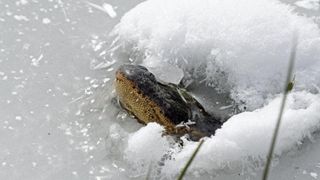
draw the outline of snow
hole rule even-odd
[[[282,86],[287,67],[289,54],[294,31],[299,30],[299,41],[296,73],[297,81],[296,87],[300,89],[312,89],[311,85],[319,86],[319,67],[318,54],[320,45],[319,30],[316,24],[310,19],[295,14],[292,8],[276,1],[261,0],[257,1],[248,1],[242,0],[235,2],[231,0],[221,1],[205,1],[201,3],[185,0],[163,1],[151,0],[137,6],[123,17],[120,24],[116,27],[113,33],[117,37],[119,49],[125,54],[139,53],[144,55],[139,61],[151,61],[156,58],[175,64],[186,71],[196,68],[195,74],[199,72],[206,75],[206,81],[217,85],[216,87],[225,91],[231,91],[233,98],[238,102],[245,102],[248,108],[252,110],[264,104],[266,97],[282,92]]]
[[[252,112],[247,112],[234,116],[227,121],[220,130],[217,131],[215,136],[207,140],[198,156],[198,160],[193,164],[192,168],[197,169],[204,169],[208,172],[213,172],[218,169],[223,169],[227,164],[235,169],[240,168],[243,166],[249,166],[250,161],[256,161],[262,165],[268,149],[277,114],[279,109],[280,102],[280,98],[276,98],[265,107]],[[306,94],[294,93],[290,98],[288,105],[289,107],[294,105],[293,102],[298,102],[308,99],[307,106],[309,107],[302,107],[298,109],[292,109],[288,108],[285,113],[281,128],[279,137],[275,151],[275,155],[278,156],[293,149],[296,146],[300,145],[303,139],[309,137],[314,132],[319,129],[320,117],[316,112],[319,111],[320,106],[319,97],[314,97],[314,95]],[[187,160],[190,155],[190,150],[194,149],[194,147],[189,149],[184,149],[175,156],[175,161],[170,162],[170,165],[166,166],[169,172],[172,170],[174,166],[180,165]],[[191,146],[196,146],[193,142]]]
[[[300,31],[296,72],[296,87],[289,97],[275,153],[270,179],[318,179],[320,158],[318,152],[320,147],[319,124],[319,29],[316,23],[319,17],[314,10],[309,11],[315,16],[308,18],[305,13],[295,14],[303,8],[297,8],[291,1],[292,6],[273,0],[203,0],[199,1],[185,0],[149,0],[139,4],[141,0],[80,1],[66,0],[32,1],[26,0],[0,1],[0,9],[3,14],[0,19],[0,103],[0,179],[104,179],[144,179],[150,170],[152,179],[173,179],[184,165],[198,143],[181,138],[183,143],[176,143],[172,137],[162,135],[163,127],[154,123],[143,126],[121,109],[113,99],[115,95],[113,84],[114,72],[121,63],[145,64],[161,81],[178,83],[184,75],[189,75],[197,80],[205,82],[225,92],[232,92],[232,98],[248,107],[247,111],[232,117],[217,132],[216,136],[207,138],[196,159],[189,170],[186,179],[259,179],[278,110],[292,37],[292,33],[296,28]],[[110,37],[106,36],[118,22]]]
[[[135,166],[143,164],[148,165],[152,162],[155,162],[160,161],[162,156],[168,151],[169,147],[170,144],[166,138],[162,138],[162,133],[164,132],[164,128],[159,125],[155,123],[149,123],[147,126],[129,136],[128,143],[128,145],[125,150],[124,154],[126,159],[129,159],[131,163],[134,163],[133,167],[134,166]]]
[[[295,2],[295,6],[296,5],[300,7],[313,10],[317,10],[319,9],[320,1],[318,0],[302,0]]]
[[[165,64],[170,64],[186,73],[191,73],[194,78],[205,77],[205,81],[209,84],[215,84],[214,88],[227,92],[231,92],[231,96],[236,102],[241,103],[249,110],[232,117],[217,131],[215,136],[207,138],[201,150],[189,171],[196,172],[193,176],[204,174],[215,176],[223,171],[228,174],[254,171],[263,167],[280,105],[290,50],[294,34],[297,30],[299,36],[295,69],[294,73],[296,78],[294,90],[289,96],[275,151],[275,157],[280,157],[299,148],[306,139],[312,139],[313,134],[320,130],[320,80],[320,53],[320,35],[318,26],[311,19],[297,14],[292,7],[273,0],[245,0],[233,1],[203,0],[201,3],[189,0],[149,0],[139,5],[124,15],[120,22],[113,31],[112,35],[116,41],[113,45],[113,51],[114,57],[135,56],[134,60],[128,59],[134,63],[143,64],[151,69],[160,68]],[[161,168],[162,176],[171,178],[175,177],[188,159],[198,143],[185,140],[183,147],[170,147],[169,143],[166,149],[170,156]],[[139,149],[143,153],[125,157],[136,171],[131,174],[146,172],[150,157],[144,155],[148,152],[156,152],[158,148],[164,145],[152,146],[154,140],[146,140],[142,141],[137,138],[134,143],[131,138],[130,144],[138,143],[138,147],[148,147],[147,150]],[[177,75],[178,78],[180,73],[169,73],[159,70],[156,77]],[[138,134],[151,131],[152,127],[146,126],[135,132]],[[160,138],[155,135],[147,138],[165,141],[165,137]],[[156,159],[166,153],[160,153],[152,156]],[[133,164],[138,161],[145,164]],[[134,148],[127,145],[128,149]]]
[[[317,173],[311,172],[310,175],[312,177],[315,179],[317,179],[317,175],[318,177]]]
[[[241,113],[232,117],[217,131],[215,136],[206,139],[204,144],[191,167],[190,172],[204,172],[214,175],[221,171],[228,170],[229,173],[241,172],[245,169],[258,169],[262,167],[266,156],[275,122],[279,109],[281,98],[280,95],[263,108],[250,112]],[[128,136],[125,157],[134,168],[138,170],[133,173],[142,173],[138,171],[147,171],[148,165],[153,161],[158,161],[161,157],[169,152],[171,158],[165,161],[165,165],[162,169],[162,173],[169,177],[173,177],[181,170],[177,167],[183,167],[183,166],[197,146],[197,142],[191,142],[185,139],[183,148],[175,146],[173,147],[167,137],[161,137],[161,128],[154,123],[150,123],[149,125]],[[320,129],[320,114],[316,113],[320,111],[320,96],[301,91],[293,93],[289,96],[288,101],[275,151],[275,156],[278,157],[299,147],[306,138],[311,138],[313,133]]]

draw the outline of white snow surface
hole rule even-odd
[[[217,130],[216,135],[206,139],[204,144],[197,156],[189,171],[192,172],[204,172],[215,175],[223,170],[229,173],[243,172],[244,170],[262,168],[265,161],[276,119],[279,109],[281,98],[280,96],[270,101],[272,102],[260,109],[250,112],[245,112],[234,116],[225,122],[221,129]],[[131,135],[129,134],[126,148],[124,154],[126,160],[137,170],[132,173],[146,173],[148,166],[151,162],[157,162],[164,155],[170,153],[172,158],[166,161],[164,166],[161,171],[163,176],[172,177],[179,173],[180,169],[179,167],[183,167],[196,147],[198,143],[189,141],[183,138],[184,144],[182,148],[177,146],[172,146],[172,141],[166,136],[161,136],[162,127],[153,123],[151,123]],[[278,157],[285,153],[295,150],[301,145],[305,138],[311,138],[313,133],[320,129],[320,114],[318,113],[320,109],[320,96],[303,91],[293,93],[289,96],[280,131],[275,151],[275,156]]]
[[[195,78],[204,76],[206,82],[223,91],[230,92],[233,99],[237,102],[244,102],[249,110],[232,117],[217,131],[215,136],[206,139],[204,144],[189,171],[196,177],[202,173],[211,174],[243,172],[249,169],[258,169],[263,166],[279,109],[294,32],[298,32],[298,44],[295,71],[295,88],[289,96],[275,151],[275,157],[294,151],[302,144],[305,139],[311,138],[320,129],[320,96],[319,92],[320,80],[320,36],[318,26],[309,18],[296,14],[291,6],[283,4],[274,0],[203,0],[199,1],[185,0],[150,0],[140,4],[124,15],[120,22],[115,28],[112,33],[116,40],[113,53],[137,58],[132,62],[144,64],[148,67],[161,67],[165,62],[178,67]],[[147,173],[149,162],[158,161],[166,152],[172,157],[166,160],[161,168],[161,176],[172,178],[176,175],[187,160],[197,144],[184,139],[183,147],[173,145],[168,137],[160,137],[159,133],[150,133],[156,129],[160,132],[161,128],[152,124],[142,128],[132,135],[128,134],[125,156],[126,161],[132,165],[133,173]],[[148,134],[146,139],[141,141],[139,137]],[[159,73],[166,75],[166,69]]]
[[[141,61],[149,61],[155,57],[178,65],[183,69],[199,68],[196,73],[205,74],[207,82],[216,84],[218,88],[233,92],[233,98],[239,102],[244,101],[250,109],[254,109],[265,102],[266,97],[282,92],[283,84],[287,70],[288,59],[294,31],[299,31],[299,45],[297,50],[296,83],[296,89],[314,89],[315,86],[319,86],[320,70],[319,56],[320,42],[319,30],[316,24],[310,19],[295,14],[292,7],[273,0],[241,0],[237,1],[229,0],[224,1],[212,0],[202,0],[201,3],[190,0],[149,0],[141,4],[126,14],[113,32],[118,38],[118,44],[127,54],[138,53],[145,55]]]
[[[113,84],[115,71],[119,65],[127,62],[146,65],[160,80],[178,83],[184,73],[197,80],[206,82],[211,86],[232,93],[232,98],[239,102],[243,101],[248,108],[246,112],[236,115],[227,121],[214,137],[207,138],[194,163],[188,171],[186,179],[259,179],[275,120],[277,116],[293,32],[296,26],[300,33],[296,71],[296,85],[293,92],[289,97],[273,163],[276,168],[271,169],[270,179],[316,179],[320,173],[319,92],[319,22],[320,12],[296,7],[292,0],[282,0],[291,6],[272,0],[149,0],[141,4],[142,0],[104,0],[100,1],[50,0],[46,1],[32,0],[2,0],[0,4],[0,112],[0,179],[16,180],[53,179],[83,180],[100,179],[145,179],[147,173],[150,168],[151,179],[174,179],[198,143],[183,139],[183,147],[171,137],[162,135],[163,127],[154,123],[143,126],[118,107],[116,102],[112,100],[115,96]],[[106,4],[113,5],[108,14]],[[111,50],[107,49],[114,39]],[[111,40],[108,35],[113,28]]]
[[[318,0],[302,0],[295,2],[295,6],[296,5],[300,7],[313,10],[317,10],[319,9],[320,1]]]
[[[192,167],[194,169],[204,169],[209,172],[214,172],[214,170],[221,169],[228,167],[234,171],[255,162],[263,164],[263,161],[269,148],[271,136],[280,104],[280,97],[278,97],[263,108],[250,112],[245,112],[232,117],[224,124],[222,128],[217,131],[215,136],[207,139],[197,158]],[[301,144],[303,139],[310,136],[315,131],[319,129],[320,125],[320,115],[314,112],[319,112],[320,104],[319,97],[303,92],[299,93],[293,93],[289,98],[288,106],[284,115],[279,137],[275,151],[278,156],[285,152],[287,152]],[[195,149],[196,143],[188,142],[187,147],[175,155],[175,160],[168,163],[165,170],[170,171],[176,167],[182,167],[184,162],[186,162],[193,150]],[[297,104],[301,104],[297,108]]]

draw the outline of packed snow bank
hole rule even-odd
[[[250,110],[262,105],[267,97],[281,92],[287,65],[294,30],[299,30],[299,40],[296,74],[297,80],[296,87],[300,89],[312,89],[320,84],[319,62],[320,42],[319,28],[312,20],[294,14],[292,7],[273,0],[241,0],[237,1],[229,0],[222,1],[212,0],[193,1],[189,0],[150,0],[140,4],[126,14],[113,32],[117,39],[117,50],[134,58],[135,61],[143,61],[148,64],[156,58],[176,64],[188,72],[194,69],[193,75],[205,75],[207,82],[213,84],[217,88],[232,92],[232,97],[239,102],[245,102]],[[162,64],[158,61],[154,63]]]
[[[250,164],[255,164],[256,168],[263,164],[270,144],[271,136],[279,109],[281,97],[273,99],[265,108],[250,112],[246,112],[234,116],[225,123],[221,129],[217,131],[215,137],[208,138],[198,156],[192,167],[194,169],[202,169],[208,172],[213,172],[218,169],[229,168],[233,171],[250,167]],[[300,92],[291,94],[288,100],[288,105],[283,120],[275,152],[276,155],[280,155],[294,148],[301,144],[303,139],[307,137],[311,137],[311,134],[320,128],[320,114],[318,113],[320,109],[320,97],[306,92]],[[174,160],[168,162],[165,171],[170,172],[176,169],[173,167],[182,167],[187,160],[197,144],[192,142],[186,142],[187,146],[174,156]]]
[[[279,96],[263,108],[250,112],[246,112],[236,115],[231,118],[217,131],[215,136],[207,138],[196,159],[191,167],[190,172],[214,174],[225,172],[233,173],[250,171],[250,170],[262,167],[270,144],[271,136],[279,110],[281,97]],[[150,164],[163,160],[164,167],[155,167],[161,169],[161,176],[166,176],[171,177],[176,175],[184,165],[196,147],[198,143],[183,139],[183,147],[173,143],[170,137],[161,135],[163,130],[161,126],[154,123],[151,123],[132,134],[126,134],[127,141],[125,147],[122,147],[125,159],[131,166],[132,174],[138,175],[143,175],[147,173]],[[320,96],[303,91],[293,93],[289,96],[275,151],[275,155],[279,156],[291,150],[298,148],[302,143],[305,138],[311,138],[313,133],[319,130],[320,126]],[[123,146],[123,142],[118,141],[118,146]],[[160,159],[167,156],[166,160]]]
[[[196,160],[192,166],[190,172],[206,172],[210,174],[214,174],[228,170],[239,172],[245,169],[258,168],[263,164],[270,142],[271,136],[279,109],[293,35],[296,29],[299,33],[299,41],[297,51],[295,74],[296,79],[294,91],[289,97],[275,154],[280,155],[298,147],[304,139],[320,129],[320,96],[319,92],[320,80],[320,36],[318,27],[312,20],[294,13],[292,7],[273,0],[203,0],[199,1],[185,0],[149,0],[139,5],[125,15],[112,33],[115,37],[112,55],[120,60],[127,58],[130,62],[142,64],[157,70],[157,75],[169,79],[167,70],[163,68],[165,63],[180,67],[185,74],[189,73],[194,78],[202,78],[215,88],[227,92],[231,92],[231,96],[236,102],[245,104],[251,112],[244,112],[234,116],[225,123],[215,136],[207,139]],[[183,147],[172,145],[169,138],[160,136],[161,127],[153,124],[142,128],[133,134],[126,134],[125,141],[117,145],[123,146],[125,159],[140,174],[147,173],[149,162],[158,161],[162,156],[171,157],[164,160],[164,166],[159,167],[162,175],[175,176],[190,156],[191,152],[195,149],[196,143],[185,140]],[[176,74],[171,72],[170,76],[177,81],[175,75],[181,76],[180,72]]]

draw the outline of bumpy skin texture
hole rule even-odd
[[[204,111],[203,107],[191,96],[184,91],[185,96],[181,95],[178,86],[171,84],[164,84],[157,81],[154,75],[145,68],[145,67],[137,65],[123,65],[116,71],[116,80],[115,85],[117,94],[120,102],[124,108],[135,116],[141,123],[146,124],[150,122],[156,122],[164,126],[168,134],[183,135],[187,133],[190,135],[190,139],[195,140],[199,140],[201,137],[213,135],[216,129],[221,128],[221,122],[212,117]],[[186,122],[190,120],[195,123],[186,127],[175,127],[182,122]]]

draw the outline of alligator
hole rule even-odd
[[[190,140],[197,141],[204,137],[214,135],[216,130],[220,128],[223,125],[222,120],[206,112],[203,106],[184,88],[176,84],[163,82],[159,80],[146,68],[140,65],[136,65],[124,64],[119,67],[116,72],[115,87],[116,92],[120,104],[125,110],[136,118],[139,123],[146,124],[154,121],[165,127],[165,134],[173,135],[180,137],[187,134],[187,136]]]

